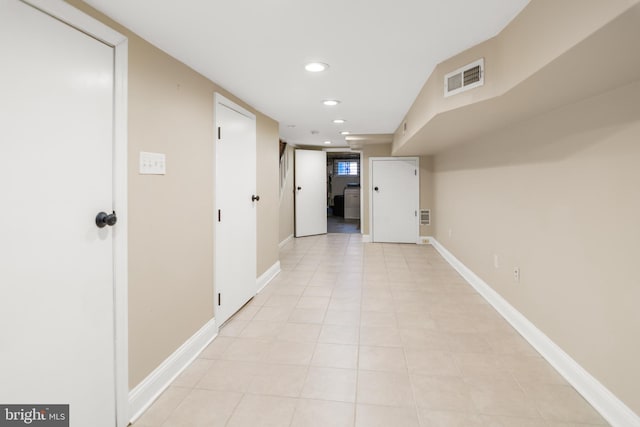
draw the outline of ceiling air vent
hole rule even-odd
[[[428,209],[421,209],[420,212],[420,225],[430,225],[430,210]]]
[[[484,57],[476,61],[445,75],[444,80],[444,96],[446,97],[480,86],[484,84]]]

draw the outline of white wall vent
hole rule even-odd
[[[420,225],[430,225],[430,209],[421,209],[420,212]]]
[[[444,96],[447,97],[480,86],[484,85],[484,58],[482,58],[445,75],[444,80]]]

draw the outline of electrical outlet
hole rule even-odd
[[[424,244],[429,244],[429,238],[425,237],[424,237],[422,238],[421,239],[421,243]]]
[[[494,265],[495,269],[498,269],[499,267],[499,258],[497,254],[494,254]]]
[[[514,279],[515,282],[518,283],[520,282],[520,269],[519,267],[515,267],[513,271]]]

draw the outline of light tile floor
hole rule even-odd
[[[293,240],[281,252],[281,273],[221,329],[218,337],[134,425],[138,427],[211,426],[356,427],[467,426],[518,427],[607,425],[597,412],[542,359],[430,246],[361,243],[361,235],[331,234]]]
[[[360,234],[360,219],[346,219],[339,216],[327,215],[327,231],[330,233],[356,233]]]

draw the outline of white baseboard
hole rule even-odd
[[[450,265],[500,313],[564,378],[614,427],[640,427],[640,417],[636,414],[601,383],[590,374],[548,337],[478,276],[461,262],[435,239],[430,236],[429,241]]]
[[[281,249],[295,237],[293,236],[295,235],[291,234],[281,242],[279,244],[279,248]]]
[[[276,261],[271,267],[260,276],[257,280],[257,289],[258,289],[257,293],[260,293],[268,283],[280,273],[281,269],[280,265],[280,261]]]
[[[215,319],[211,319],[198,331],[183,344],[138,385],[129,392],[129,407],[130,421],[134,422],[143,414],[160,395],[198,356],[217,335],[218,331],[216,324]]]
[[[362,234],[362,242],[365,243],[372,243],[371,236],[366,234]]]

